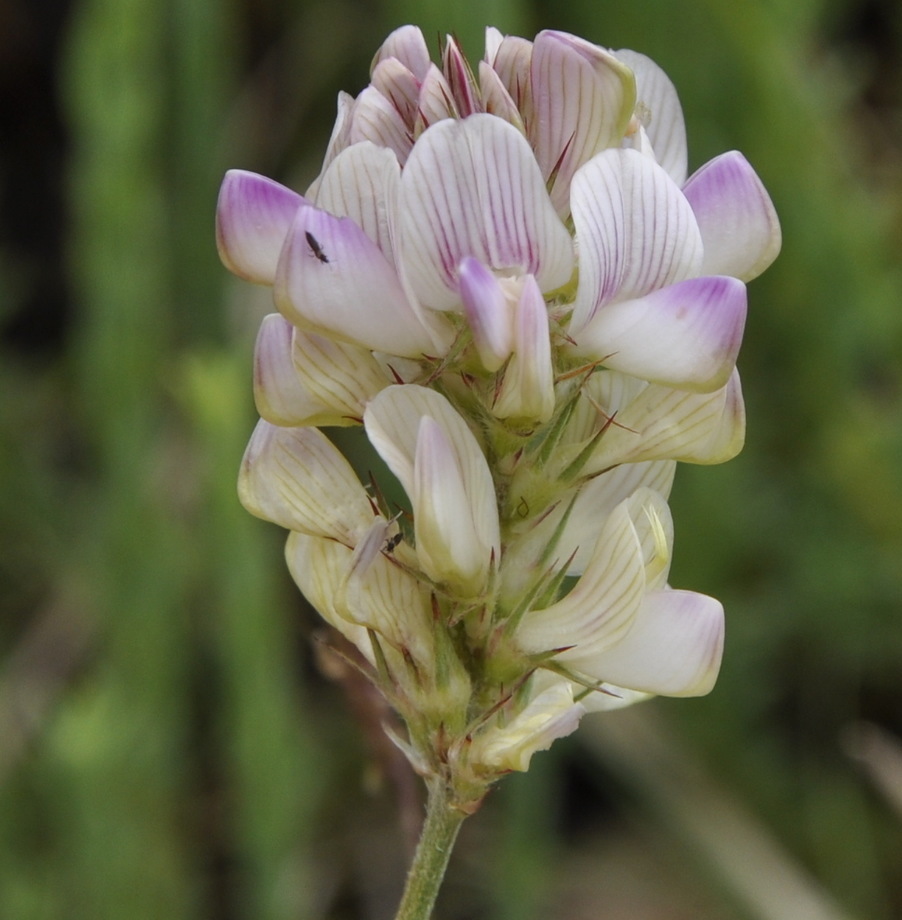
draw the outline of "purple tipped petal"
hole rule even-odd
[[[271,179],[244,170],[230,170],[225,176],[220,190],[216,219],[217,244],[220,256],[226,267],[238,276],[257,283],[273,284],[280,252],[297,210],[307,202],[303,197]]]
[[[408,357],[417,357],[432,350],[433,341],[409,304],[393,267],[359,226],[347,218],[340,219],[307,205],[300,209],[288,235],[279,263],[274,291],[277,306],[284,316],[297,326],[376,350]]]
[[[702,259],[702,240],[691,207],[674,182],[658,164],[634,150],[612,149],[601,153],[584,166],[573,178],[571,200],[579,254],[579,285],[571,323],[571,333],[578,333],[594,318],[599,309],[614,301],[641,297],[655,290],[696,275]]]
[[[475,258],[468,257],[462,261],[459,271],[460,293],[476,347],[484,367],[489,371],[497,371],[509,357],[513,348],[513,335],[511,311],[507,299],[499,281],[484,265]]]
[[[524,137],[508,123],[486,114],[477,114],[461,121],[443,121],[430,127],[419,139],[401,176],[400,215],[401,254],[413,289],[421,302],[436,309],[450,309],[459,306],[457,270],[463,258],[471,255],[493,270],[511,275],[534,274],[543,292],[561,286],[570,279],[573,261],[571,237],[552,208],[534,157]]]
[[[748,281],[760,274],[773,262],[781,249],[781,230],[774,206],[760,179],[742,154],[733,151],[718,156],[700,168],[689,180],[683,190],[695,213],[704,243],[704,258],[700,271],[706,274],[726,274]]]
[[[642,298],[610,304],[600,310],[593,321],[578,337],[579,351],[602,360],[609,367],[659,384],[702,392],[713,391],[725,385],[733,369],[740,346],[746,315],[746,289],[743,283],[731,277],[717,276],[691,279],[654,291]]]
[[[693,592],[677,590],[662,590],[648,593],[632,627],[623,639],[615,645],[593,656],[569,662],[597,679],[644,692],[677,697],[701,696],[708,693],[715,683],[722,657],[724,634],[724,615],[722,605],[713,598]]]

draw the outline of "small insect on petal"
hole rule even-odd
[[[311,232],[305,230],[305,236],[308,244],[314,256],[321,262],[325,264],[329,263],[330,261],[323,251],[321,245]]]

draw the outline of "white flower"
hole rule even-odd
[[[640,53],[605,49],[563,32],[543,31],[531,42],[487,29],[485,58],[473,69],[450,37],[435,64],[419,29],[407,25],[391,34],[373,59],[370,84],[355,99],[343,93],[321,172],[303,196],[258,175],[232,170],[223,182],[217,214],[217,240],[222,260],[237,276],[272,287],[276,312],[263,320],[255,351],[254,390],[261,421],[247,449],[238,488],[247,509],[290,530],[286,557],[295,581],[328,622],[360,649],[368,673],[407,722],[408,738],[396,740],[420,771],[453,774],[474,796],[503,771],[526,769],[533,753],[573,730],[584,712],[629,704],[654,694],[690,696],[708,692],[717,676],[723,644],[723,610],[715,599],[668,586],[673,536],[667,501],[677,461],[707,464],[727,460],[742,448],[746,418],[736,365],[747,309],[746,284],[774,261],[782,239],[773,204],[749,163],[735,150],[713,159],[688,178],[685,126],[676,91],[662,70]],[[366,436],[405,491],[409,508],[388,508],[377,484],[368,492],[332,443],[314,427],[362,425]]]

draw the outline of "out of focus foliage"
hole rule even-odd
[[[633,47],[655,58],[676,82],[687,113],[691,166],[734,146],[749,156],[774,198],[784,226],[784,254],[751,289],[750,320],[741,362],[749,412],[748,447],[725,467],[681,470],[673,503],[677,529],[674,582],[724,599],[729,638],[722,678],[709,699],[647,703],[608,735],[602,717],[504,785],[466,829],[441,907],[447,920],[726,918],[887,920],[902,915],[902,153],[902,8],[892,0],[641,0],[610,2],[283,0],[76,0],[39,3],[11,0],[0,6],[0,387],[0,599],[0,916],[16,919],[386,920],[402,880],[412,784],[371,740],[378,715],[359,686],[330,682],[314,636],[318,625],[283,575],[278,533],[246,516],[234,497],[235,472],[254,418],[249,379],[253,336],[267,299],[229,278],[216,259],[212,226],[218,182],[228,166],[255,169],[302,189],[319,169],[339,89],[361,90],[371,55],[390,28],[414,20],[430,35],[453,31],[478,58],[485,24],[527,36],[544,27],[567,29],[610,47]]]

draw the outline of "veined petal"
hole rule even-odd
[[[620,641],[630,628],[640,606],[645,589],[644,564],[640,542],[630,514],[629,501],[624,501],[612,511],[603,525],[584,573],[570,592],[561,600],[546,609],[529,611],[523,618],[516,632],[516,642],[525,652],[540,653],[559,648],[569,648],[557,657],[564,662],[575,654],[588,655],[609,647]]]
[[[570,327],[572,334],[579,333],[595,316],[599,309],[614,301],[638,298],[657,289],[697,275],[703,254],[701,237],[692,209],[674,182],[659,165],[636,151],[618,148],[604,151],[581,168],[573,178],[571,200],[579,254],[579,285]]]
[[[491,560],[490,548],[482,545],[474,515],[479,510],[473,507],[455,451],[442,426],[429,416],[420,418],[414,458],[414,490],[411,498],[414,508],[416,551],[423,569],[434,581],[459,585],[466,594],[477,594],[484,586]]]
[[[614,646],[571,663],[592,677],[648,693],[678,697],[700,696],[708,693],[715,683],[722,656],[724,633],[724,618],[722,605],[715,599],[695,592],[672,590],[661,590],[647,594],[640,611],[628,633]]]
[[[551,199],[558,213],[565,217],[570,211],[570,181],[576,171],[599,151],[620,144],[636,102],[636,84],[631,70],[611,53],[589,42],[566,33],[546,30],[538,35],[533,44],[531,63],[531,80],[533,113],[528,132],[545,180],[556,174],[551,191]]]
[[[364,231],[348,218],[337,218],[310,206],[299,209],[285,243],[279,263],[274,291],[276,304],[283,315],[297,326],[369,348],[409,357],[417,357],[432,350],[433,339],[412,309],[393,267]]]
[[[397,197],[400,181],[400,166],[393,150],[367,142],[359,142],[338,155],[322,177],[317,193],[316,206],[336,217],[347,217],[354,221],[380,249],[388,261],[392,263],[391,223],[397,207]]]
[[[610,368],[664,385],[701,392],[713,391],[725,385],[735,365],[745,323],[747,302],[745,284],[731,277],[716,276],[689,279],[654,291],[637,299],[617,302],[603,307],[577,337],[579,353],[597,358]]]
[[[291,530],[329,538],[352,546],[372,522],[373,512],[367,495],[350,465],[338,449],[316,428],[279,428],[261,419],[257,425],[245,452],[239,476],[238,489],[240,502],[252,514]]]
[[[521,133],[525,133],[523,118],[516,104],[498,75],[487,62],[481,61],[478,68],[480,87],[484,111],[497,117],[501,118],[515,126]]]
[[[657,160],[678,186],[682,186],[686,180],[687,170],[687,145],[685,124],[682,110],[675,87],[664,71],[651,59],[643,54],[626,49],[622,49],[615,52],[617,58],[629,67],[635,75],[637,91],[636,117],[645,129]]]
[[[684,462],[711,464],[725,462],[737,454],[744,444],[745,414],[738,374],[735,369],[727,384],[719,390],[702,394],[650,384],[617,413],[615,425],[610,426],[585,469],[586,474],[605,470],[619,463],[666,458]]]
[[[509,357],[513,349],[513,319],[507,297],[498,279],[476,258],[466,257],[459,267],[460,294],[476,348],[483,366],[490,372],[498,370]]]
[[[630,511],[640,545],[645,568],[645,587],[647,591],[663,587],[666,583],[671,563],[673,540],[673,525],[672,516],[666,499],[654,490],[640,489],[628,499]]]
[[[346,617],[340,609],[340,597],[335,584],[340,581],[342,572],[333,570],[323,562],[323,556],[329,551],[328,547],[340,546],[330,539],[292,531],[288,538],[285,550],[286,560],[290,574],[301,592],[327,623],[335,628],[360,650],[370,663],[375,663],[375,657],[366,627],[356,624]],[[351,550],[342,547],[349,555]]]
[[[329,420],[315,422],[319,425],[337,425],[344,426],[361,423],[365,406],[374,395],[391,383],[392,378],[369,350],[358,346],[336,341],[318,334],[295,330],[293,339],[292,358],[296,375],[302,386],[329,410]]]
[[[781,248],[781,233],[779,221],[772,202],[760,179],[742,154],[732,151],[718,156],[700,168],[685,185],[684,192],[695,214],[704,244],[704,258],[700,269],[702,273],[731,275],[748,282],[765,270],[775,259]]]
[[[487,557],[493,553],[497,559],[500,553],[500,530],[494,486],[489,468],[476,438],[463,419],[441,394],[418,385],[393,385],[380,392],[369,404],[363,417],[368,438],[411,498],[416,494],[414,466],[421,418],[430,416],[442,427],[449,442],[462,477],[480,546]]]
[[[534,157],[524,137],[511,125],[488,114],[477,114],[461,121],[446,120],[433,125],[419,138],[401,177],[400,216],[401,255],[416,296],[425,304],[436,309],[450,309],[459,306],[457,270],[464,257],[473,256],[494,271],[513,275],[534,274],[542,291],[552,290],[568,281],[573,269],[572,238],[553,210]]]
[[[374,67],[371,76],[371,83],[395,108],[405,125],[412,127],[416,117],[419,93],[419,82],[411,71],[398,59],[391,57],[382,60]]]
[[[530,274],[523,278],[513,326],[513,354],[505,371],[499,394],[491,410],[497,418],[517,418],[546,423],[551,417],[555,407],[554,378],[547,308],[544,299],[536,281]]]
[[[351,119],[349,131],[349,140],[351,144],[366,140],[393,150],[402,165],[406,160],[413,144],[413,138],[401,115],[394,105],[373,86],[368,86],[357,97]]]
[[[388,58],[397,58],[418,80],[422,80],[431,63],[428,47],[421,31],[418,27],[411,25],[405,25],[393,31],[386,39],[377,52],[371,66],[371,72],[375,70],[379,63]]]
[[[290,573],[303,594],[328,622],[346,634],[347,626],[376,631],[381,640],[420,663],[432,662],[433,656],[429,601],[428,596],[417,580],[379,555],[363,573],[354,573],[352,565],[354,553],[350,548],[331,540],[295,533],[289,537],[286,554]],[[372,662],[371,646],[368,640],[361,645],[354,640]],[[349,636],[361,636],[352,629]]]
[[[470,67],[454,37],[449,35],[446,39],[443,56],[443,71],[450,87],[460,117],[466,117],[480,110],[480,103]]]
[[[532,98],[530,68],[533,47],[533,43],[526,39],[515,36],[504,36],[494,49],[494,53],[489,57],[487,45],[487,61],[495,71],[519,110],[525,122],[532,116]]]
[[[435,123],[447,119],[459,117],[457,111],[450,86],[441,70],[433,64],[427,71],[420,88],[418,109],[414,132],[414,137],[418,139],[425,130]]]
[[[582,574],[592,554],[599,530],[606,516],[619,504],[641,489],[654,490],[666,501],[671,489],[677,464],[669,459],[636,463],[624,463],[590,480],[580,490],[560,542],[559,555],[565,559],[575,552],[568,574],[573,575]]]
[[[228,269],[239,276],[256,283],[273,284],[279,254],[297,211],[306,201],[303,197],[271,179],[244,170],[231,170],[226,173],[220,190],[216,218],[217,245],[221,260]]]
[[[263,318],[256,342],[254,356],[254,396],[257,409],[262,418],[275,425],[290,427],[312,424],[330,424],[332,414],[319,398],[306,387],[299,377],[293,358],[293,341],[295,328],[279,314],[273,313]],[[343,424],[352,424],[349,418]]]

